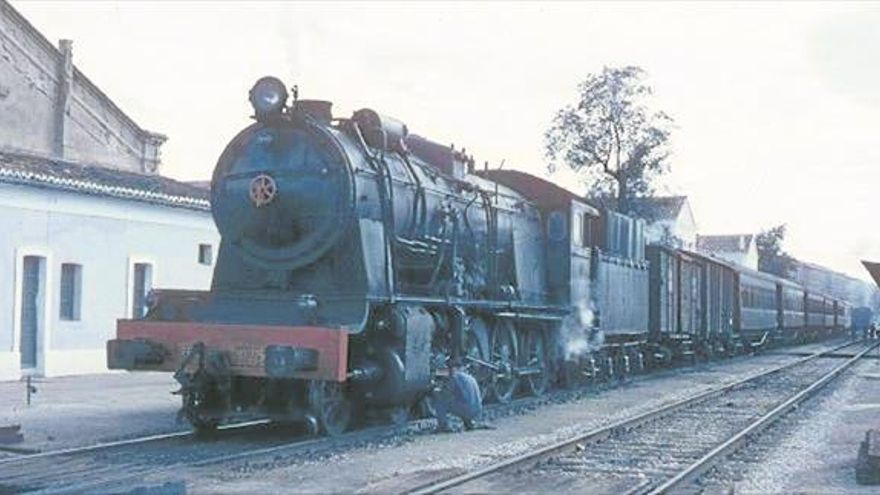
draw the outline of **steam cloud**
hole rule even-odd
[[[600,349],[604,342],[604,335],[594,324],[594,311],[586,304],[581,304],[572,308],[571,312],[563,319],[560,331],[560,341],[563,347],[563,354],[566,361],[575,360],[588,353]]]

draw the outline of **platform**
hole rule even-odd
[[[0,456],[11,455],[8,451],[29,452],[74,447],[144,435],[182,430],[187,426],[176,424],[176,413],[179,407],[179,397],[170,394],[178,387],[169,373],[111,373],[105,374],[33,379],[36,390],[31,399],[31,406],[27,405],[26,383],[22,381],[0,382],[0,427],[18,425],[24,442],[5,445],[0,444]]]

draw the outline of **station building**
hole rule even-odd
[[[0,380],[17,379],[27,374],[48,376],[106,371],[105,342],[114,336],[116,319],[142,315],[150,287],[202,289],[209,287],[219,238],[211,218],[207,190],[160,176],[160,150],[165,136],[142,129],[72,64],[72,43],[64,39],[55,46],[4,0],[0,0]]]

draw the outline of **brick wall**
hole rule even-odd
[[[126,115],[72,64],[72,43],[63,39],[56,48],[4,0],[0,0],[0,147],[107,166],[136,172],[157,173],[160,160],[159,150],[166,137],[142,129]]]

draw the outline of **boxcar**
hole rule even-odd
[[[651,341],[662,346],[659,358],[666,359],[693,355],[696,347],[705,339],[705,273],[706,263],[704,259],[683,251],[659,245],[652,245],[647,247],[647,255],[650,265],[649,288],[649,332]]]
[[[670,345],[674,335],[678,334],[679,308],[678,282],[679,260],[676,250],[658,245],[649,245],[646,250],[649,267],[649,333],[651,341],[663,345]]]
[[[738,270],[736,266],[719,259],[695,253],[688,252],[688,255],[702,261],[703,265],[703,312],[702,344],[707,352],[714,354],[728,354],[736,352],[741,345],[735,332],[734,323],[734,316],[736,304],[736,282]]]
[[[680,256],[679,274],[680,314],[680,332],[686,334],[694,336],[696,341],[704,339],[703,324],[703,277],[704,265],[699,259],[682,252]]]

